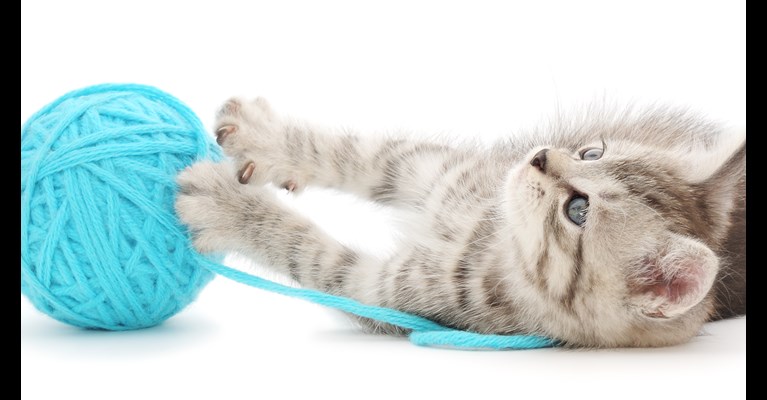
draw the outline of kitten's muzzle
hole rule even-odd
[[[548,149],[542,149],[535,154],[529,164],[538,169],[543,173],[546,173],[546,169],[547,157]]]

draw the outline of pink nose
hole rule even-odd
[[[548,149],[543,149],[537,152],[530,162],[530,165],[537,168],[542,172],[545,173],[546,163],[547,159],[547,155]]]

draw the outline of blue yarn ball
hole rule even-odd
[[[205,158],[220,159],[221,154],[195,114],[179,100],[153,87],[133,84],[104,84],[85,88],[68,93],[34,114],[21,129],[21,290],[37,309],[62,322],[80,327],[113,330],[139,329],[156,325],[177,313],[192,301],[214,274],[199,266],[199,259],[174,211],[177,173],[197,160]]]

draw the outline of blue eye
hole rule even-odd
[[[584,224],[586,220],[588,209],[589,204],[587,198],[577,194],[572,196],[568,202],[566,209],[567,215],[570,220],[577,225],[580,226]]]
[[[597,160],[601,158],[603,154],[603,149],[597,148],[591,148],[583,151],[582,151],[580,155],[582,160],[593,161],[593,160]]]

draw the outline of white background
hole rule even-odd
[[[103,82],[137,82],[156,86],[187,102],[210,130],[217,105],[232,95],[266,96],[277,110],[327,125],[351,127],[370,132],[404,128],[425,134],[440,133],[491,140],[531,126],[557,110],[594,100],[672,103],[691,107],[734,126],[745,126],[745,1],[606,1],[436,2],[286,1],[49,1],[21,0],[21,123],[42,106],[70,90]],[[669,348],[596,351],[543,350],[508,352],[472,352],[419,348],[404,340],[360,334],[336,311],[248,288],[219,278],[209,285],[194,304],[158,328],[122,333],[86,332],[57,323],[21,301],[21,391],[23,399],[249,398],[514,398],[745,398],[745,318],[706,325],[705,332],[688,344]],[[324,193],[311,193],[294,203],[344,241],[374,250],[390,247],[392,233],[383,212],[371,215],[367,206]],[[235,265],[250,268],[243,260],[229,259]]]

